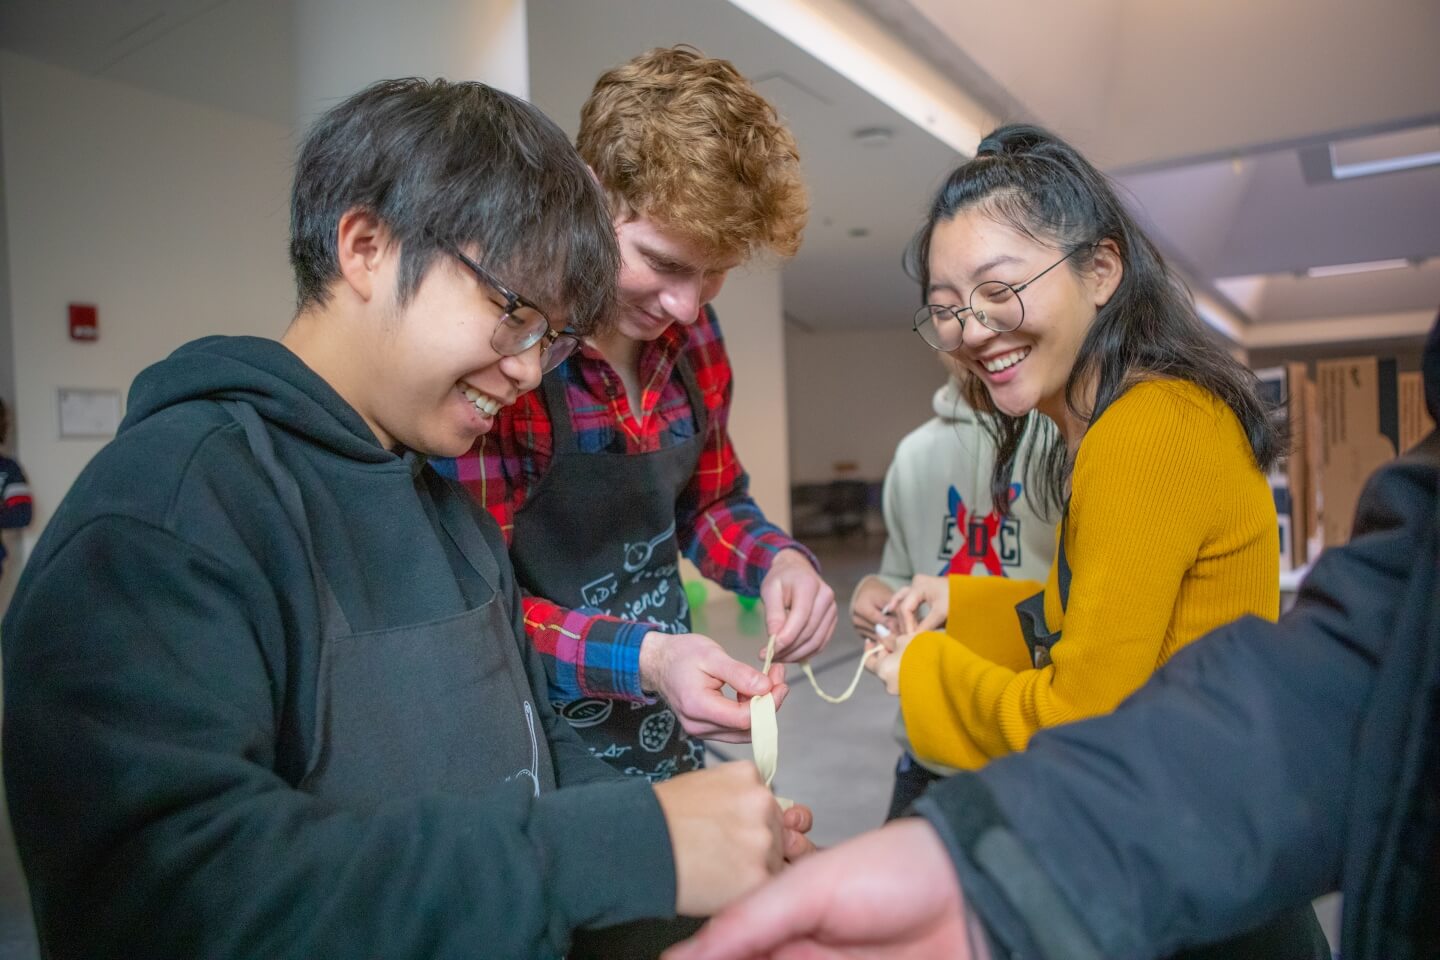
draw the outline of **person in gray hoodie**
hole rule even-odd
[[[708,913],[782,865],[782,815],[752,766],[726,765],[656,786],[612,773],[549,708],[544,669],[524,638],[516,581],[499,528],[460,488],[428,467],[427,456],[456,456],[490,428],[493,418],[609,314],[619,265],[613,230],[599,190],[560,130],[527,103],[480,84],[401,80],[378,82],[324,114],[298,156],[291,208],[291,248],[300,306],[282,340],[214,336],[183,347],[136,378],[120,433],[83,471],[39,540],[4,624],[4,773],[17,844],[30,889],[45,957],[358,958],[556,957],[568,950],[573,932],[658,917]]]
[[[901,439],[884,480],[882,502],[887,537],[879,570],[861,579],[850,599],[851,622],[862,638],[879,642],[879,631],[898,636],[903,627],[886,606],[894,593],[917,577],[943,577],[953,574],[1001,576],[1041,582],[1047,575],[1053,558],[1058,507],[1038,502],[1027,482],[1029,465],[1048,445],[1048,434],[1038,432],[1017,465],[1008,512],[1002,515],[990,490],[996,445],[968,404],[958,378],[967,375],[954,357],[939,355],[948,377],[933,397],[934,416]],[[956,772],[946,766],[917,758],[910,747],[902,716],[897,710],[894,733],[902,749],[896,768],[887,821],[900,817],[931,783]]]

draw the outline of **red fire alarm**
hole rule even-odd
[[[95,305],[75,304],[71,303],[69,307],[69,333],[72,340],[84,342],[92,342],[98,340],[98,310]]]

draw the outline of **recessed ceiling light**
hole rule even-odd
[[[1440,164],[1440,126],[1425,126],[1384,134],[1332,142],[1329,148],[1332,172],[1337,181]]]
[[[1432,123],[1384,133],[1338,140],[1302,147],[1299,152],[1301,166],[1307,183],[1315,184],[1339,182],[1388,173],[1419,169],[1440,164],[1440,127]]]
[[[1306,276],[1313,278],[1331,277],[1404,268],[1412,265],[1410,260],[1404,259],[1391,259],[1385,260],[1315,267],[1305,270]]]
[[[876,126],[858,129],[853,132],[852,137],[863,146],[876,147],[887,145],[894,137],[894,132],[892,128],[881,126]]]

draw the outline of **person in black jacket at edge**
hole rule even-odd
[[[4,771],[17,845],[31,889],[42,953],[47,958],[383,958],[558,957],[576,931],[646,918],[711,912],[805,849],[750,764],[723,765],[656,786],[612,772],[549,708],[544,668],[524,637],[516,580],[498,526],[460,487],[427,467],[426,456],[460,454],[567,349],[610,315],[620,263],[612,223],[597,185],[560,130],[529,104],[480,84],[397,80],[377,83],[322,115],[300,150],[292,196],[290,245],[300,308],[282,340],[214,336],[183,347],[136,378],[120,433],[83,472],[42,535],[4,623]]]
[[[1248,617],[1213,632],[1183,651],[1113,714],[1040,733],[1025,752],[939,783],[914,807],[915,816],[814,856],[721,913],[694,939],[667,952],[666,960],[825,957],[1069,960],[1140,960],[1215,941],[1333,890],[1344,891],[1341,955],[1345,960],[1419,960],[1440,957],[1440,453],[1440,432],[1435,432],[1372,476],[1359,504],[1350,543],[1324,552],[1303,584],[1296,606],[1275,624]],[[1423,359],[1427,407],[1440,421],[1440,322],[1438,317]]]

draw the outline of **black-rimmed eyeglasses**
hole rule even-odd
[[[574,334],[554,331],[544,313],[535,305],[509,288],[485,268],[452,245],[447,245],[448,251],[476,275],[481,282],[491,287],[505,299],[504,312],[489,344],[500,356],[519,356],[543,340],[540,361],[542,375],[551,371],[571,355],[581,342]]]
[[[967,313],[989,329],[1000,333],[1014,331],[1023,323],[1025,315],[1020,293],[1081,250],[1088,249],[1094,244],[1083,244],[1076,247],[1048,267],[1016,286],[996,280],[982,282],[974,287],[965,306],[925,304],[914,315],[913,329],[928,344],[938,350],[949,352],[961,347]]]

